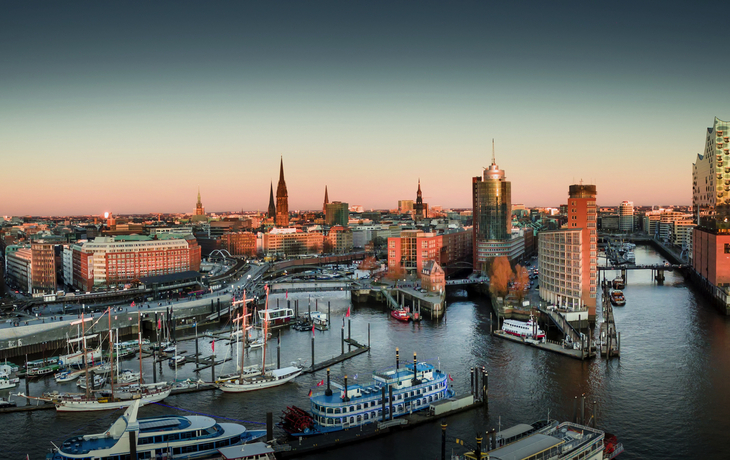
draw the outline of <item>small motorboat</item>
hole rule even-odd
[[[175,355],[168,359],[170,366],[177,366],[185,364],[186,360],[185,356],[183,355]]]
[[[391,316],[397,320],[405,322],[412,320],[408,311],[404,309],[397,309],[399,310],[395,310],[391,311]]]

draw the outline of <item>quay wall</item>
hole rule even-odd
[[[398,305],[410,307],[420,308],[423,317],[430,319],[434,319],[441,318],[445,312],[446,306],[445,293],[437,296],[426,294],[411,290],[391,287],[386,289],[391,296],[397,301]],[[388,306],[388,301],[379,289],[361,289],[352,291],[352,298],[353,302],[373,302],[382,303]]]
[[[35,319],[32,324],[14,327],[7,323],[0,330],[0,360],[17,358],[29,355],[43,354],[48,357],[65,353],[67,338],[77,337],[80,326],[70,324],[80,319],[80,315],[65,315],[63,321],[52,321],[47,317],[45,323]],[[230,305],[231,295],[223,295],[182,303],[140,309],[127,307],[125,311],[112,311],[111,328],[119,330],[120,338],[136,334],[139,312],[142,314],[141,321],[143,330],[155,331],[155,314],[165,313],[168,308],[172,308],[174,321],[173,328],[179,330],[193,327],[193,323],[202,319],[217,310],[219,299],[221,309]],[[109,321],[106,315],[95,313],[92,320],[86,322],[87,334],[107,333],[109,328]],[[102,336],[103,341],[108,337]],[[92,342],[93,346],[98,342]]]

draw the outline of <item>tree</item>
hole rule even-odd
[[[507,294],[509,287],[509,282],[513,279],[514,275],[507,257],[503,256],[497,256],[494,260],[490,268],[490,293],[491,293],[499,297],[503,297]]]
[[[389,266],[385,277],[393,281],[397,281],[399,279],[403,279],[405,276],[405,270],[401,265],[395,266]]]
[[[378,237],[373,238],[372,242],[375,249],[376,250],[380,250],[386,247],[387,241],[384,237],[376,236]]]
[[[525,287],[529,285],[529,275],[527,269],[521,265],[517,264],[515,267],[514,278],[514,287],[515,295],[520,303],[525,298]]]

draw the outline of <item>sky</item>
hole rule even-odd
[[[267,210],[270,182],[278,182],[279,162],[283,157],[290,210],[321,209],[326,185],[331,199],[370,209],[395,209],[398,200],[415,199],[419,177],[425,202],[451,208],[471,208],[471,179],[490,164],[494,138],[497,163],[512,183],[512,203],[556,207],[566,201],[570,183],[596,183],[599,205],[616,205],[626,199],[638,205],[691,203],[691,168],[715,116],[730,121],[725,3],[716,2],[392,2],[254,1],[96,2],[0,1],[0,215],[49,215],[168,212],[193,212],[199,186],[206,211]]]

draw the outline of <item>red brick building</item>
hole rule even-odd
[[[249,257],[255,257],[257,253],[257,235],[251,232],[235,232],[231,233],[224,233],[221,237],[222,248],[226,249],[231,255],[239,255]]]

